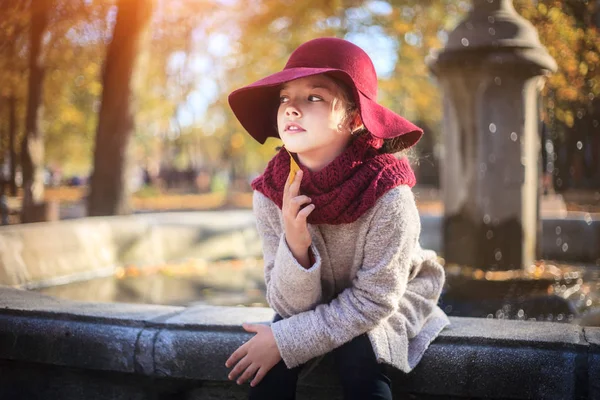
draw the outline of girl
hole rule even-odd
[[[402,117],[376,103],[377,77],[371,60],[363,50],[348,41],[334,38],[319,38],[305,43],[295,50],[282,71],[230,93],[229,103],[238,120],[254,138],[263,144],[268,136],[280,137],[285,145],[269,163],[263,175],[252,182],[257,228],[263,243],[267,300],[277,314],[271,326],[244,324],[244,329],[257,334],[234,352],[226,362],[228,368],[233,367],[229,377],[240,384],[251,379],[250,399],[294,399],[299,370],[310,360],[332,352],[346,399],[391,399],[391,389],[384,365],[388,364],[408,373],[414,368],[431,342],[450,321],[437,304],[444,281],[444,272],[434,255],[419,248],[420,221],[411,188],[415,183],[415,177],[406,159],[398,159],[391,154],[411,147],[421,138],[422,130]]]

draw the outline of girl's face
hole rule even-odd
[[[351,137],[345,109],[347,105],[343,99],[342,90],[333,80],[323,75],[315,75],[288,82],[280,89],[280,103],[277,116],[278,133],[288,151],[298,154],[299,161],[311,171],[318,171],[328,164],[344,151]]]

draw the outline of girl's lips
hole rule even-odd
[[[306,131],[299,125],[294,123],[287,123],[285,126],[285,131],[288,132],[293,133],[302,132]]]

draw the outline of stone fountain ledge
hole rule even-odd
[[[244,399],[247,386],[238,386],[228,381],[224,363],[231,352],[250,337],[240,326],[242,322],[268,322],[274,313],[268,308],[241,308],[200,306],[188,308],[146,305],[85,303],[62,300],[12,288],[0,288],[0,377],[0,398],[117,400],[122,399]],[[452,323],[430,347],[419,366],[409,376],[393,372],[394,395],[399,397],[409,393],[419,398],[493,398],[600,399],[600,328],[583,328],[579,326],[542,322],[508,321],[467,318],[451,318]],[[341,396],[330,358],[326,361],[299,384],[300,399],[336,399]]]
[[[203,212],[148,214],[124,216],[84,218],[73,220],[17,225],[0,227],[0,285],[24,288],[36,288],[113,275],[118,267],[130,264],[141,266],[163,264],[168,262],[193,258],[212,260],[235,258],[260,257],[261,247],[252,213],[248,211],[228,211],[224,212]]]
[[[129,264],[143,265],[155,265],[192,258],[211,260],[231,258],[262,258],[260,241],[255,228],[255,220],[251,211],[247,210],[213,212],[191,212],[147,214],[119,217],[98,217],[64,221],[0,227],[0,285],[22,288],[33,288],[49,286],[114,274],[116,268]],[[600,264],[600,216],[583,214],[578,217],[543,219],[542,256],[546,259],[569,262]],[[421,246],[441,252],[442,244],[442,219],[441,215],[421,214],[422,225]]]

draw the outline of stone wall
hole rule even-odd
[[[1,307],[0,312],[0,398],[113,400],[138,399],[245,399],[247,386],[238,386],[228,381],[224,363],[231,352],[251,336],[240,327],[242,322],[268,322],[274,313],[266,308],[219,307],[201,306],[187,308],[143,305],[83,303],[62,300],[16,289],[0,288]],[[543,322],[508,321],[466,318],[451,318],[452,323],[429,348],[420,364],[408,375],[392,370],[394,398],[439,399],[467,398],[558,399],[600,399],[600,328],[584,328],[574,325]],[[327,359],[299,384],[299,399],[342,399],[331,359]]]
[[[155,265],[169,261],[195,257],[209,260],[227,258],[260,257],[261,249],[252,213],[244,211],[221,212],[147,214],[121,217],[99,217],[65,221],[0,227],[0,284],[9,286],[26,288],[48,286],[96,277],[112,275],[117,267],[129,264],[146,265]]]

